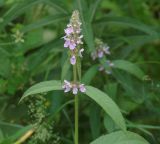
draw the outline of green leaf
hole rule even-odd
[[[104,110],[113,120],[119,127],[120,128],[123,130],[126,130],[126,127],[124,119],[120,111],[120,110],[114,101],[106,94],[98,89],[91,86],[86,86],[86,94],[98,104],[99,104]]]
[[[55,22],[59,22],[57,21],[65,19],[67,18],[67,15],[61,14],[57,14],[55,15],[46,17],[37,21],[26,26],[21,29],[22,32],[25,33],[32,30],[40,28],[44,26],[50,25],[51,24]]]
[[[132,36],[126,37],[129,45],[122,47],[124,48],[120,51],[119,55],[122,57],[120,58],[125,58],[134,50],[136,50],[140,48],[145,44],[147,44],[157,40],[157,42],[160,38],[160,34],[156,35],[140,35],[134,36],[136,35]]]
[[[2,76],[6,78],[7,77],[9,77],[11,69],[11,63],[9,55],[7,51],[6,51],[2,48],[0,48],[0,76]]]
[[[24,127],[19,130],[14,132],[14,134],[4,139],[0,144],[10,144],[17,140],[19,138],[23,135],[29,130],[35,127],[33,125],[29,125],[25,127]]]
[[[105,116],[104,114],[104,125],[108,133],[109,131],[109,133],[113,132],[119,128],[117,126],[112,119],[111,120],[110,116],[107,115],[107,113]]]
[[[4,138],[4,136],[2,131],[1,130],[0,128],[0,143]]]
[[[41,82],[37,84],[36,84],[31,87],[25,92],[20,100],[20,102],[25,98],[30,95],[41,93],[42,93],[54,90],[62,90],[62,86],[60,81],[52,80],[51,81],[47,81]]]
[[[91,130],[92,134],[92,138],[94,139],[100,136],[101,124],[101,115],[99,106],[98,106],[93,103],[90,108],[89,111],[90,109],[89,117]]]
[[[92,3],[91,7],[90,5],[89,17],[90,17],[89,21],[92,22],[93,19],[97,8],[100,3],[102,0],[96,0],[93,2]]]
[[[86,84],[90,84],[91,81],[94,77],[98,71],[98,65],[93,65],[95,66],[90,67],[83,76],[82,78],[82,82],[84,82]]]
[[[0,31],[10,22],[18,16],[30,8],[30,7],[35,5],[43,1],[44,0],[36,0],[38,1],[31,0],[27,0],[29,1],[25,1],[17,3],[14,5],[5,13],[3,17],[4,21],[1,23],[0,27]]]
[[[84,37],[85,40],[88,46],[90,51],[91,51],[93,50],[95,46],[94,45],[94,40],[92,28],[91,22],[89,20],[90,16],[89,18],[89,11],[85,11],[87,10],[84,11],[84,6],[85,8],[84,4],[85,6],[84,2],[85,4],[84,0],[76,0],[76,1],[78,8],[78,9],[80,13],[82,24],[82,30]]]
[[[66,77],[70,69],[71,65],[70,66],[69,58],[67,58],[67,59],[64,63],[62,67],[61,80],[63,81]]]
[[[128,26],[139,30],[151,35],[156,35],[158,34],[155,30],[144,24],[134,19],[133,19],[126,17],[116,17],[106,16],[104,17],[103,17],[95,22],[97,23],[95,24],[109,24],[107,23],[115,24],[119,26],[120,26],[120,25],[124,27]]]
[[[1,23],[0,27],[0,31],[10,22],[20,15],[24,13],[26,11],[33,6],[34,6],[40,3],[45,3],[53,7],[59,11],[63,13],[67,13],[62,7],[55,2],[53,2],[50,0],[26,0],[28,1],[24,1],[18,2],[11,7],[4,15],[3,17],[4,21]]]
[[[135,76],[141,80],[142,80],[145,74],[144,73],[138,66],[128,61],[124,60],[114,60],[113,63],[114,63],[114,67],[128,72]]]
[[[149,144],[144,138],[137,134],[129,131],[124,132],[122,131],[118,131],[116,132],[115,132],[102,136],[95,140],[96,141],[91,142],[91,144]]]

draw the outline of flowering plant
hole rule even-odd
[[[82,58],[82,53],[84,50],[84,48],[82,48],[83,41],[82,40],[83,36],[81,33],[81,26],[82,24],[80,20],[79,12],[76,10],[75,12],[74,10],[69,23],[64,31],[65,35],[63,38],[65,42],[64,43],[64,48],[68,48],[69,57],[71,66],[72,64],[73,72],[73,79],[71,82],[65,79],[63,83],[62,84],[60,80],[54,80],[41,82],[33,86],[26,91],[21,99],[22,102],[22,100],[30,95],[33,95],[38,93],[42,93],[54,90],[63,90],[65,94],[71,91],[74,97],[74,112],[75,110],[74,117],[75,124],[74,135],[74,144],[78,144],[79,142],[79,99],[82,93],[84,94],[96,102],[112,119],[115,123],[121,130],[119,134],[120,135],[124,136],[124,133],[127,133],[128,135],[132,135],[132,133],[127,131],[126,129],[126,125],[124,119],[120,110],[116,103],[105,93],[94,87],[86,85],[81,83],[81,77],[79,77],[78,78],[79,72],[81,76],[81,70],[78,66],[81,62],[79,58],[79,57]],[[106,55],[110,55],[109,46],[105,44],[101,41],[100,40],[96,40],[96,49],[91,55],[93,60],[97,59],[97,58],[101,60]],[[103,66],[99,67],[100,72],[101,71],[105,70],[105,72],[109,74],[111,73],[110,68],[114,66],[115,63],[112,63],[109,59],[105,62],[109,69],[106,69],[106,66]],[[92,144],[100,144],[103,138],[99,137],[101,138],[98,139],[94,142]],[[65,104],[66,105],[69,103]],[[115,135],[117,134],[116,132]]]

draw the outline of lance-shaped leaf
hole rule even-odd
[[[30,95],[41,93],[42,93],[54,90],[62,90],[62,85],[60,81],[52,80],[51,81],[47,81],[41,82],[37,84],[36,84],[31,87],[25,92],[20,100],[20,102],[25,98]]]
[[[86,86],[86,92],[87,96],[88,96],[92,99],[104,109],[104,110],[113,120],[119,127],[120,128],[125,131],[126,129],[126,127],[124,119],[120,111],[120,110],[116,104],[107,94],[103,92],[98,89],[91,86]]]
[[[142,80],[145,74],[144,73],[137,65],[128,61],[124,60],[115,60],[114,62],[113,60],[114,66],[114,67],[119,69],[124,70],[130,73],[135,76],[141,80]]]
[[[94,141],[89,144],[149,144],[144,138],[137,134],[129,131],[124,132],[122,131],[116,131],[118,132],[114,132],[100,137]]]

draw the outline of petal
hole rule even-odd
[[[72,27],[68,27],[68,28],[64,30],[67,35],[69,35],[74,32]]]
[[[70,59],[70,63],[73,65],[77,64],[76,63],[76,57],[73,55]]]
[[[80,84],[82,85],[79,85],[79,89],[82,93],[86,92],[86,88],[85,88],[84,84]]]
[[[72,85],[71,84],[69,81],[65,80],[64,79],[64,83],[68,85]]]
[[[72,42],[69,44],[69,48],[72,50],[75,49],[76,45],[74,42]]]
[[[65,93],[70,91],[72,89],[68,86],[67,85],[64,91]]]
[[[79,50],[79,55],[81,58],[82,56],[83,58],[82,53],[84,50],[83,48]]]
[[[73,90],[72,91],[75,96],[78,92],[78,88],[77,87],[73,87]]]
[[[111,47],[108,46],[106,47],[103,48],[103,49],[106,54],[110,54],[109,48]]]
[[[103,51],[99,51],[98,53],[98,57],[101,58],[103,57]]]
[[[67,39],[64,44],[64,47],[69,47],[70,43],[69,39],[68,41]]]

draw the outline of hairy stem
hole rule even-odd
[[[79,113],[78,108],[78,95],[75,95],[75,105],[74,103],[75,109],[75,133],[74,138],[75,144],[78,144],[78,134],[79,136],[78,131],[78,116],[79,118],[78,114],[79,116],[78,111]],[[75,64],[73,67],[74,83],[75,82],[77,81],[77,68]]]

